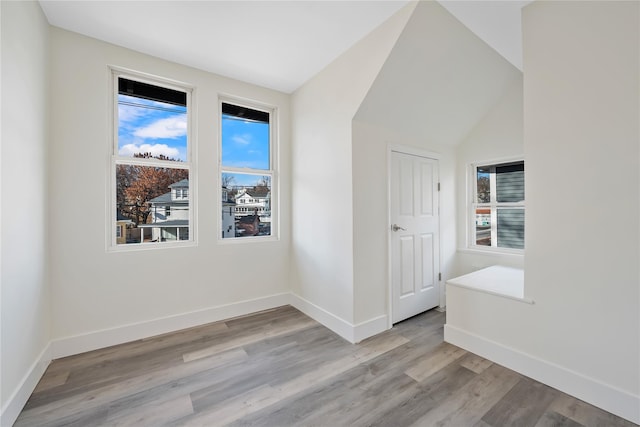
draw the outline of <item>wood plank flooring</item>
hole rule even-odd
[[[278,426],[467,426],[490,427],[513,426],[629,426],[633,424],[454,346],[443,342],[444,313],[430,311],[401,323],[390,330],[356,345],[350,344],[292,307],[284,307],[57,360],[51,364],[17,420],[14,426]]]

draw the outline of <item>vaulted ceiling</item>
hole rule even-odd
[[[428,143],[452,146],[458,145],[506,93],[509,88],[521,81],[521,72],[501,55],[477,37],[436,2],[423,2],[417,6],[357,112],[356,120],[395,130],[398,135],[417,136]]]
[[[289,93],[294,91],[405,5],[408,0],[366,1],[268,1],[73,1],[41,0],[40,3],[50,24],[65,29],[161,58],[232,78]],[[520,8],[528,1],[440,1],[445,8],[513,64],[521,69]]]

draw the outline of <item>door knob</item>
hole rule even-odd
[[[392,231],[396,232],[400,230],[406,231],[406,229],[402,227],[397,225],[398,224],[393,224],[391,227]]]

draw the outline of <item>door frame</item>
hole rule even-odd
[[[387,146],[387,264],[388,268],[387,287],[387,313],[388,329],[391,329],[393,325],[393,301],[392,262],[391,221],[391,189],[392,167],[392,153],[394,152],[435,160],[438,162],[438,172],[437,177],[439,184],[441,175],[440,166],[441,154],[415,147],[400,144],[388,143]],[[439,210],[438,215],[439,219],[438,224],[439,241],[438,250],[439,258],[437,268],[439,273],[441,273],[442,257],[442,232],[441,234],[442,222],[440,216],[441,208],[440,210],[441,203],[440,191],[437,193]],[[444,300],[442,289],[442,281],[438,280],[437,284],[438,292],[440,296],[439,307],[443,307]]]

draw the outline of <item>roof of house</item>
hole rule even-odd
[[[189,203],[190,202],[186,199],[172,200],[171,195],[171,193],[169,192],[148,201],[149,203],[153,204],[176,205],[185,205]]]
[[[129,218],[125,217],[122,213],[118,212],[117,213],[117,222],[134,222]]]
[[[270,193],[270,189],[267,187],[261,186],[257,186],[259,187],[245,189],[245,193],[241,195],[240,195],[236,197],[241,197],[245,194],[249,195],[251,197],[258,198],[262,198],[269,197]]]
[[[189,186],[189,181],[188,179],[184,179],[182,180],[177,182],[170,185],[169,184],[169,188],[188,188]]]

